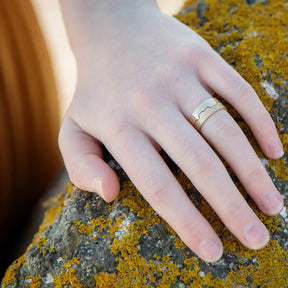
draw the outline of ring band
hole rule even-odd
[[[191,124],[199,131],[200,131],[202,126],[206,120],[216,112],[220,110],[227,110],[225,106],[215,98],[210,98],[201,103],[194,111],[190,119]]]

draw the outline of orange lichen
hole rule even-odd
[[[39,275],[38,276],[34,276],[31,280],[31,283],[29,284],[29,288],[40,288],[42,283],[41,279],[43,278]]]
[[[268,165],[268,166],[273,172],[275,176],[276,177],[281,180],[284,181],[288,181],[288,168],[287,163],[286,163],[284,158],[283,158],[279,160],[269,160]],[[286,133],[285,135],[281,135],[282,144],[283,142],[284,144],[284,150],[287,154],[288,152],[288,136]]]
[[[246,267],[240,266],[236,274],[233,270],[228,274],[227,279],[231,280],[234,285],[243,285],[244,287],[248,284],[246,281],[247,276],[253,277],[253,283],[250,287],[284,287],[287,282],[288,278],[288,273],[285,253],[278,243],[274,241],[270,241],[269,245],[264,249],[257,251],[257,253],[254,252],[254,256],[257,263],[257,267],[250,265]],[[247,284],[244,285],[245,281]]]
[[[84,286],[83,285],[79,280],[75,274],[76,272],[77,271],[73,268],[72,267],[76,265],[80,265],[80,264],[79,260],[75,257],[72,257],[74,258],[70,260],[65,263],[64,264],[64,269],[61,273],[61,275],[56,276],[56,277],[53,283],[55,284],[55,288],[67,287],[65,286],[68,285],[70,286],[68,287],[75,288],[81,288]]]
[[[40,249],[47,244],[48,240],[49,239],[45,236],[46,237],[41,237],[38,241],[38,245],[37,249]]]
[[[127,230],[127,234],[120,239],[114,239],[111,249],[112,253],[118,255],[117,262],[118,260],[117,272],[111,274],[101,273],[107,283],[114,281],[117,285],[114,287],[142,287],[148,284],[151,279],[158,277],[158,287],[168,287],[178,279],[185,284],[192,283],[190,287],[203,287],[203,285],[210,287],[245,287],[249,284],[246,278],[250,275],[253,279],[253,287],[258,287],[266,281],[276,285],[270,287],[283,287],[285,286],[276,286],[287,281],[287,272],[285,256],[285,252],[275,241],[271,241],[268,246],[261,250],[256,252],[243,247],[240,243],[224,226],[208,205],[206,201],[202,200],[200,207],[201,212],[206,216],[209,215],[210,220],[213,219],[214,229],[216,226],[216,232],[221,232],[225,250],[230,253],[238,255],[239,261],[238,270],[230,272],[225,279],[216,278],[210,273],[206,275],[200,275],[200,270],[198,261],[194,258],[184,260],[184,264],[188,267],[180,270],[170,258],[166,256],[160,256],[156,254],[152,257],[158,262],[148,261],[139,255],[137,245],[141,236],[146,233],[151,224],[143,220],[130,224]],[[256,208],[255,204],[251,204],[255,211],[264,222],[273,233],[277,228],[277,218],[264,216]],[[246,259],[253,259],[254,257],[257,262],[257,266],[249,265],[247,268],[239,263],[245,263]],[[175,237],[176,244],[183,248],[184,244],[178,237]],[[137,191],[134,187],[134,198],[143,199],[139,194],[137,197]],[[266,274],[265,279],[260,277],[263,270]],[[131,210],[134,211],[136,204],[131,204]],[[132,188],[130,184],[126,183],[130,188],[130,193]],[[267,255],[273,255],[273,257],[267,257]],[[127,203],[129,208],[129,202],[125,202]],[[102,286],[104,282],[100,282]]]
[[[115,288],[119,287],[116,283],[116,274],[108,275],[107,273],[103,273],[103,272],[93,276],[95,277],[96,284],[95,288],[107,288],[107,287],[111,288]]]
[[[185,15],[179,17],[179,19],[196,30],[210,42],[214,48],[222,47],[219,52],[251,84],[268,110],[275,101],[262,86],[261,82],[269,70],[275,85],[287,82],[287,54],[283,51],[288,51],[287,46],[288,41],[283,36],[288,18],[282,13],[276,13],[277,9],[283,9],[283,3],[267,1],[269,5],[263,5],[259,3],[254,6],[249,6],[250,11],[247,18],[247,5],[244,1],[233,0],[229,1],[205,1],[209,9],[203,14],[209,20],[201,28],[197,27],[198,21],[195,11],[190,12]],[[271,240],[268,246],[259,251],[253,251],[246,248],[227,230],[210,206],[202,199],[198,207],[202,214],[206,217],[218,234],[223,239],[225,251],[238,256],[239,262],[237,270],[232,270],[225,279],[216,278],[210,273],[206,275],[200,276],[198,263],[193,262],[193,269],[182,268],[181,272],[166,259],[157,255],[153,256],[159,263],[157,268],[153,262],[147,261],[140,257],[136,247],[139,236],[134,222],[130,227],[131,231],[124,238],[113,242],[111,250],[114,254],[119,255],[117,259],[119,263],[116,274],[106,275],[107,278],[116,279],[116,284],[127,285],[124,287],[143,287],[140,285],[148,285],[149,281],[146,277],[150,278],[157,273],[159,267],[163,267],[163,263],[175,267],[169,273],[169,279],[160,273],[163,282],[158,281],[159,285],[171,285],[177,277],[185,284],[192,283],[190,287],[201,287],[205,285],[209,287],[239,287],[243,286],[260,287],[283,287],[287,281],[287,265],[286,261],[287,253],[275,241]],[[133,186],[130,181],[123,184],[123,202],[132,212],[136,212],[138,217],[152,215],[152,211],[144,214],[143,208],[149,211],[141,196],[137,196],[137,192],[133,191]],[[265,224],[272,234],[281,226],[276,217],[269,217],[262,214],[257,208],[253,201],[249,200],[250,205],[258,216]],[[268,166],[273,168],[274,174],[279,180],[287,181],[287,163],[283,160],[268,160]],[[250,131],[244,122],[238,123],[248,136],[251,143],[259,156],[264,157]],[[185,189],[189,189],[192,185],[182,172],[178,170],[176,177]],[[138,221],[141,228],[141,233],[147,233],[150,226],[144,221]],[[175,236],[175,245],[179,250],[185,246],[179,238]],[[266,68],[256,66],[255,57],[259,57]],[[284,145],[284,149],[287,153],[287,134],[281,135]],[[242,265],[248,259],[257,261],[257,265]],[[275,41],[275,27],[279,27],[279,21],[286,24],[276,32],[277,41]],[[246,193],[239,182],[235,184],[245,197]],[[134,276],[133,263],[137,263],[138,272]],[[277,43],[276,55],[272,55],[273,47]],[[234,10],[233,16],[227,12],[232,6]],[[246,280],[248,276],[252,277],[252,284]],[[265,270],[265,278],[260,276]],[[264,20],[269,14],[269,21]],[[197,1],[190,1],[191,5]],[[282,127],[278,122],[277,127]],[[167,226],[169,233],[171,228]],[[232,29],[237,26],[237,30]]]
[[[96,231],[100,233],[104,228],[111,225],[112,223],[112,219],[104,219],[102,216],[96,219],[91,219],[88,224],[89,225],[86,225],[79,220],[75,220],[74,223],[74,224],[77,228],[79,233],[84,233],[88,236],[92,234],[92,233]],[[96,229],[97,226],[97,231]]]
[[[3,288],[9,285],[9,284],[13,284],[15,280],[15,278],[17,274],[18,270],[26,264],[25,256],[23,255],[13,262],[8,268],[5,274],[5,277],[3,278],[1,288]]]
[[[43,221],[39,228],[38,232],[35,234],[33,239],[31,243],[27,248],[25,254],[13,262],[9,267],[6,272],[2,282],[1,288],[3,288],[10,284],[13,284],[18,271],[22,267],[26,264],[25,255],[36,243],[36,242],[40,240],[38,248],[42,246],[44,238],[47,244],[48,239],[44,237],[41,237],[42,233],[54,222],[56,217],[60,214],[64,206],[63,204],[65,199],[64,198],[64,193],[68,192],[68,196],[71,195],[73,187],[72,183],[68,183],[64,190],[57,196],[50,201],[43,205],[54,205],[45,212]]]
[[[272,74],[272,79],[275,84],[282,84],[285,79],[287,82],[288,68],[287,52],[288,50],[288,39],[284,37],[287,33],[288,17],[287,18],[288,11],[285,5],[284,1],[268,1],[267,6],[260,3],[248,6],[244,0],[237,0],[213,1],[205,1],[207,8],[202,15],[208,19],[202,26],[198,26],[200,19],[195,15],[195,11],[187,13],[177,17],[182,21],[203,36],[215,49],[219,50],[220,54],[229,63],[252,85],[255,90],[261,97],[267,109],[270,109],[274,101],[263,89],[261,85],[261,80],[268,69]],[[263,64],[259,69],[254,60],[256,56],[260,58]],[[196,1],[187,1],[187,5],[195,5]],[[273,28],[277,26],[277,31]]]
[[[112,239],[111,253],[115,255],[118,264],[115,272],[110,274],[102,272],[94,276],[97,288],[103,287],[156,287],[151,282],[157,282],[157,287],[169,287],[173,284],[180,282],[193,287],[283,287],[287,286],[288,280],[287,260],[288,254],[275,240],[271,240],[265,248],[257,251],[248,250],[231,234],[205,200],[199,196],[197,207],[205,218],[209,221],[222,240],[225,252],[235,257],[234,268],[223,278],[217,277],[211,273],[202,271],[200,261],[195,257],[186,258],[181,265],[175,264],[171,256],[154,254],[151,260],[147,260],[141,253],[140,248],[143,237],[150,237],[151,225],[163,225],[167,231],[167,237],[174,239],[175,249],[185,249],[185,245],[168,224],[163,221],[143,198],[131,182],[127,181],[122,184],[121,194],[113,203],[107,204],[107,210],[112,211],[120,201],[134,216],[133,221],[125,214],[112,220],[103,216],[96,219],[92,219],[86,224],[78,220],[73,221],[78,231],[91,241],[97,239],[95,232]],[[206,20],[201,25],[195,9],[183,15],[177,16],[180,20],[204,37],[220,54],[231,65],[251,84],[267,108],[276,116],[276,108],[271,109],[274,102],[275,95],[270,95],[263,84],[265,80],[273,81],[271,87],[276,89],[278,93],[284,93],[288,82],[288,39],[287,35],[288,19],[288,7],[282,0],[268,0],[266,5],[259,3],[248,6],[244,0],[206,0],[207,9],[202,13]],[[85,287],[85,283],[81,283],[77,277],[75,268],[80,265],[79,260],[75,257],[64,264],[64,270],[54,280],[55,287]],[[38,242],[38,249],[42,249],[48,241],[42,234],[62,211],[64,204],[64,196],[60,195],[54,206],[49,209],[45,215],[45,219],[28,250]],[[235,184],[260,219],[267,227],[271,234],[277,233],[280,228],[287,227],[287,223],[275,217],[269,217],[262,214],[247,194],[239,181],[235,180]],[[288,170],[285,156],[280,160],[272,160],[266,159],[268,168],[279,181],[287,181]],[[240,127],[244,131],[259,157],[265,158],[246,124],[232,107],[227,105],[229,112],[237,120]],[[22,256],[8,268],[2,284],[3,288],[8,285],[14,283],[14,279],[21,266],[25,265],[25,256]],[[173,171],[177,179],[185,190],[192,189],[192,184],[182,171],[174,167]],[[280,136],[284,146],[284,151],[288,154],[288,136],[283,123],[277,122],[276,126],[280,132]],[[189,0],[186,5],[194,5],[199,1]],[[71,197],[72,186],[68,186],[69,192],[66,199]],[[37,277],[31,280],[37,285]],[[53,251],[54,246],[46,248]],[[228,172],[232,173],[231,169],[227,166]]]

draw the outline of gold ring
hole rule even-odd
[[[219,110],[227,110],[225,106],[215,98],[210,98],[201,103],[194,111],[192,114],[191,118],[189,119],[191,124],[199,131],[200,131],[202,126],[207,119],[212,115]]]

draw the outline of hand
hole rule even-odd
[[[222,163],[213,150],[211,146],[227,161],[260,209],[269,216],[280,212],[283,206],[283,200],[243,133],[228,112],[221,110],[212,115],[203,125],[200,134],[188,121],[197,106],[216,93],[236,108],[250,127],[266,155],[271,158],[282,157],[283,149],[272,120],[251,86],[214,51],[205,40],[177,20],[160,12],[154,1],[143,0],[103,1],[92,1],[62,0],[62,8],[67,28],[78,66],[78,81],[75,96],[63,122],[59,136],[59,145],[71,180],[78,188],[98,193],[107,201],[114,200],[119,192],[119,183],[116,174],[102,159],[102,142],[119,163],[148,202],[169,224],[190,248],[205,261],[216,261],[221,257],[223,250],[222,243],[212,228],[191,202],[158,153],[159,146],[165,150],[188,177],[217,213],[228,228],[244,245],[252,249],[259,249],[266,245],[269,239],[269,233],[238,191]]]

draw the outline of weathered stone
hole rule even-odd
[[[287,163],[288,141],[288,115],[287,111],[288,99],[288,60],[287,56],[288,46],[287,32],[288,22],[288,7],[283,0],[266,1],[265,5],[259,1],[254,5],[248,5],[245,1],[235,0],[217,1],[206,1],[205,7],[197,9],[198,1],[189,1],[193,8],[178,16],[180,20],[190,26],[208,40],[215,49],[248,80],[259,95],[276,122],[286,152],[284,157],[279,160],[266,159],[257,145],[246,124],[228,104],[229,111],[244,131],[284,198],[285,208],[278,217],[267,217],[261,213],[228,167],[231,176],[248,202],[270,231],[272,240],[264,249],[257,251],[246,249],[231,234],[185,176],[167,156],[162,155],[190,198],[213,226],[224,243],[225,252],[221,260],[213,264],[205,263],[195,256],[182,242],[174,232],[153,210],[142,197],[115,161],[108,155],[107,161],[116,169],[121,181],[121,192],[117,200],[111,203],[104,202],[97,195],[81,191],[69,184],[65,190],[51,200],[43,222],[25,254],[13,263],[7,271],[1,287],[132,287],[288,287],[288,273],[287,269],[288,249],[287,201],[288,194]],[[201,20],[197,15],[201,9]]]

